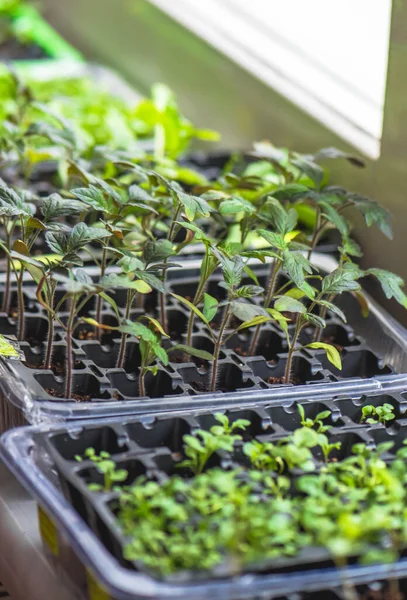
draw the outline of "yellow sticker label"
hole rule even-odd
[[[39,505],[38,507],[38,514],[39,528],[42,539],[47,544],[51,551],[55,556],[58,556],[58,532],[56,527],[54,523],[50,518]]]
[[[96,580],[91,572],[88,569],[87,574],[87,581],[89,600],[111,600],[111,596],[106,592]]]

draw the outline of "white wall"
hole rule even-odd
[[[380,151],[389,40],[391,0],[149,0],[158,6],[309,113],[372,158],[378,158]]]

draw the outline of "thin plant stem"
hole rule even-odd
[[[308,260],[309,260],[313,250],[317,245],[319,241],[325,232],[330,226],[330,222],[326,220],[322,223],[320,223],[319,228],[315,228],[313,238],[313,244],[314,248],[311,247],[310,253],[308,255]],[[342,215],[343,211],[352,206],[352,202],[345,202],[345,204],[336,211]]]
[[[308,261],[310,261],[311,257],[319,238],[319,233],[321,226],[321,210],[319,206],[317,206],[316,213],[316,222],[314,228],[312,240],[310,249],[309,249],[307,257]]]
[[[160,318],[161,324],[165,333],[167,333],[168,327],[167,319],[166,304],[166,300],[165,293],[160,292],[159,296],[160,296],[159,300],[160,312]],[[164,276],[164,286],[165,284],[165,274]],[[163,272],[165,271],[164,269]]]
[[[191,346],[192,342],[192,338],[193,330],[195,319],[195,312],[191,311],[189,316],[187,332],[187,346]],[[200,303],[205,286],[206,280],[206,276],[201,281],[195,294],[193,302],[194,306],[196,306]]]
[[[314,335],[313,341],[315,342],[319,342],[321,338],[322,332],[322,328],[317,328]],[[320,317],[325,321],[326,315],[327,315],[328,307],[326,306],[322,306],[321,309],[320,313]],[[332,303],[335,298],[336,294],[331,294],[327,299],[328,302]]]
[[[49,278],[47,286],[49,290],[48,296],[49,294],[48,302],[49,310],[47,310],[48,325],[47,344],[47,348],[46,355],[44,363],[44,369],[49,369],[51,368],[53,352],[54,332],[54,310],[53,312],[55,289],[55,284]]]
[[[214,357],[212,365],[212,369],[210,387],[209,391],[214,392],[216,388],[217,377],[218,371],[218,366],[220,350],[222,345],[224,332],[227,327],[231,314],[230,307],[229,303],[226,307],[224,315],[221,324],[218,337],[217,338],[214,349]]]
[[[126,333],[122,333],[119,352],[117,363],[117,368],[123,368],[124,361],[126,353],[127,342],[128,334]],[[134,300],[135,295],[135,291],[128,289],[127,292],[126,304],[125,315],[125,320],[129,319],[132,305]]]
[[[25,314],[24,299],[23,286],[24,268],[22,264],[20,266],[20,271],[17,280],[17,285],[18,307],[18,328],[17,337],[19,341],[24,340],[25,332]]]
[[[3,300],[2,308],[2,312],[3,312],[8,314],[10,309],[11,282],[11,260],[8,254],[6,256],[6,272],[4,293]],[[6,238],[6,245],[8,249],[10,249],[11,243],[11,233],[8,229],[6,222],[4,227]]]
[[[68,321],[66,329],[66,371],[65,378],[66,376],[65,387],[65,398],[70,399],[72,392],[73,366],[72,341],[73,327],[75,316],[77,300],[76,296],[72,296],[70,300],[70,309]]]
[[[107,246],[103,247],[101,262],[100,271],[100,277],[104,276],[106,270],[107,256]],[[96,302],[96,320],[99,324],[101,322],[102,302],[102,297],[98,294]],[[96,336],[99,341],[101,337],[101,329],[98,328],[96,332]]]
[[[278,276],[282,263],[281,259],[276,258],[272,263],[269,280],[269,283],[267,293],[264,304],[264,308],[269,308],[272,300]],[[249,350],[249,356],[253,356],[255,354],[261,329],[261,325],[257,325],[254,331],[251,343]]]
[[[293,356],[296,350],[296,345],[298,338],[305,323],[300,313],[297,318],[297,322],[295,330],[294,335],[289,346],[289,350],[286,367],[284,379],[285,383],[289,383],[291,378],[292,364]],[[323,295],[323,292],[321,292],[311,304],[307,312],[311,314],[315,307]]]
[[[50,369],[51,367],[53,348],[54,329],[54,325],[53,312],[47,312],[48,324],[47,344],[47,348],[46,355],[44,363],[44,369]]]
[[[4,293],[3,297],[2,312],[8,314],[10,309],[11,274],[11,262],[9,257],[7,257],[5,283]]]
[[[145,367],[140,367],[139,380],[139,395],[140,397],[144,397],[146,395],[145,388],[145,378],[146,372],[144,368]]]
[[[296,345],[303,323],[303,321],[299,315],[298,318],[295,330],[289,349],[284,377],[284,383],[290,383],[292,368],[292,363],[294,354],[296,349]]]
[[[161,324],[165,332],[167,333],[168,325],[167,319],[166,302],[166,298],[165,293],[160,293],[159,301],[160,313],[160,318]],[[182,206],[179,202],[176,210],[170,227],[168,236],[168,240],[172,242],[175,235],[176,222],[177,222]],[[166,273],[167,271],[164,267],[162,270],[162,277],[164,289],[166,285]],[[167,263],[167,259],[165,259],[163,264]]]

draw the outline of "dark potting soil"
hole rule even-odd
[[[92,396],[88,394],[89,395],[81,395],[76,393],[72,393],[71,396],[72,399],[77,402],[88,402],[92,400]],[[56,398],[64,398],[64,394],[58,393],[54,389],[50,388],[46,388],[45,391],[52,396]]]

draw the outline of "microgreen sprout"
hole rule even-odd
[[[105,451],[101,451],[98,455],[93,448],[87,448],[84,454],[84,458],[90,460],[95,464],[96,468],[103,476],[104,481],[103,485],[95,483],[90,483],[88,487],[93,491],[100,491],[109,492],[113,489],[116,482],[123,482],[127,479],[128,471],[124,469],[117,469],[116,465],[110,454]],[[75,460],[79,462],[83,461],[82,457],[76,454]]]
[[[377,423],[386,424],[395,419],[394,406],[388,403],[383,403],[385,404],[377,406],[371,405],[366,405],[362,407],[361,423],[365,422],[369,424],[373,424]]]

